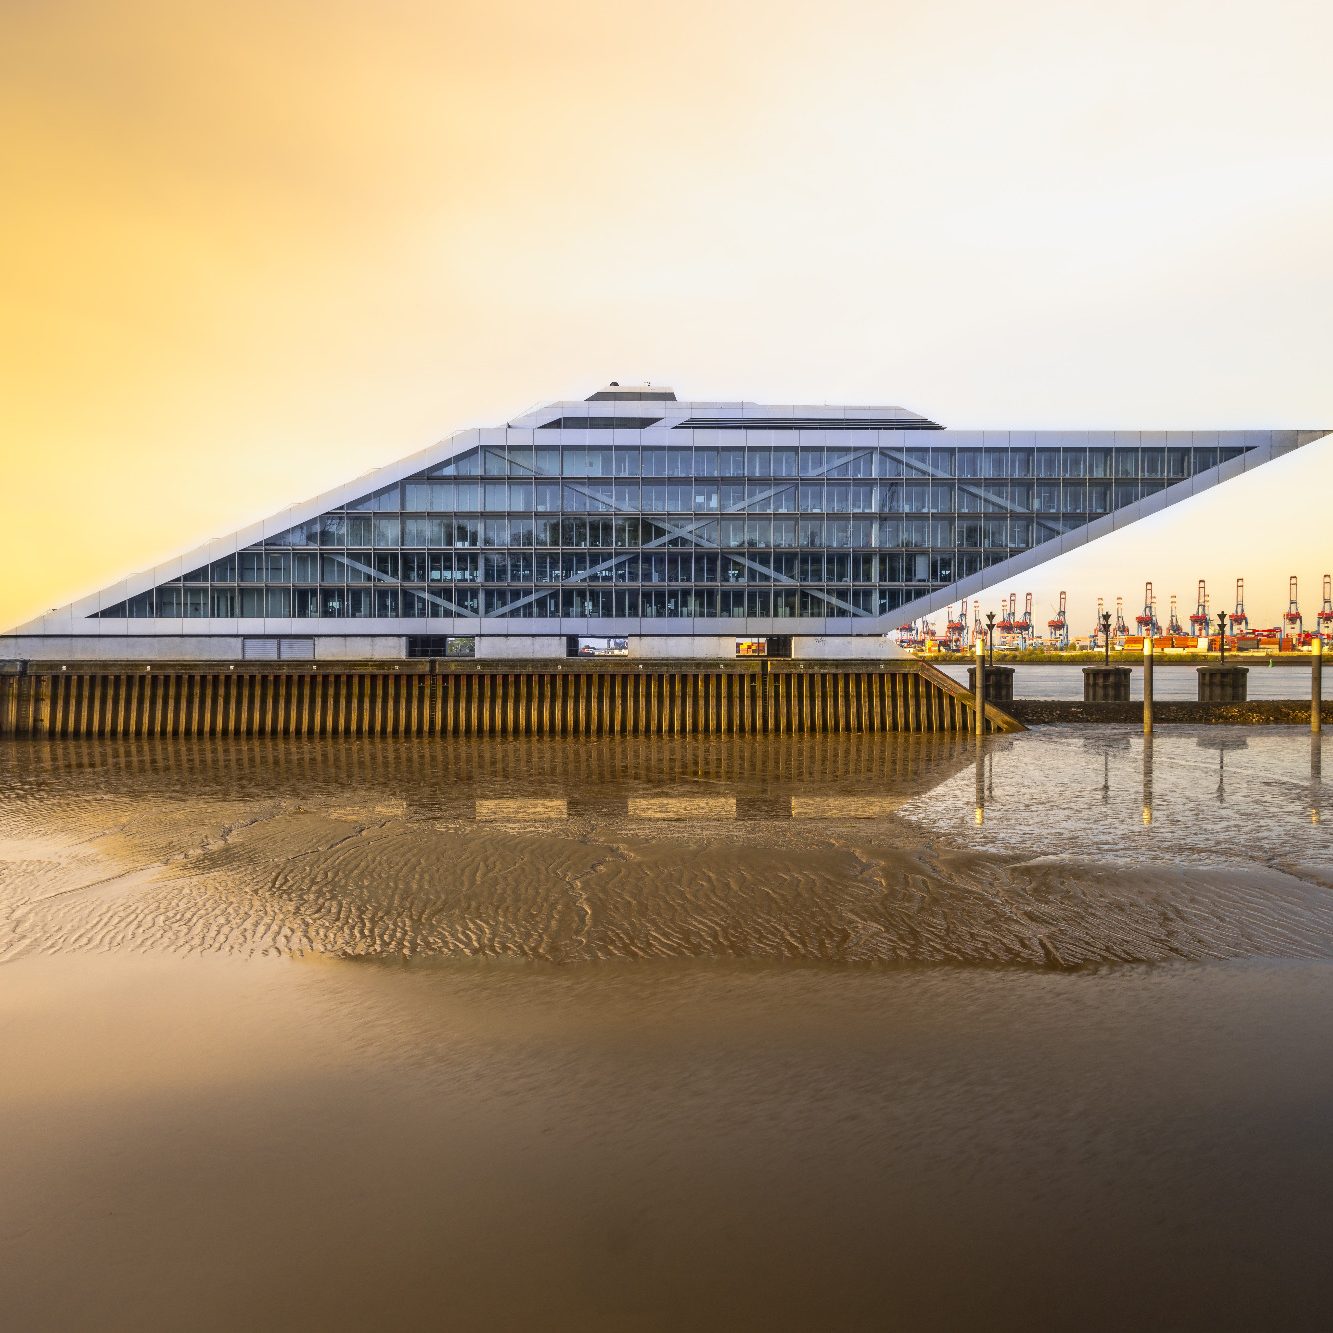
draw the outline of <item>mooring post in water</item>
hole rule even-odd
[[[1143,728],[1145,736],[1151,736],[1153,729],[1153,669],[1154,665],[1153,640],[1150,633],[1145,635],[1143,643]]]
[[[1317,632],[1311,642],[1312,683],[1311,732],[1316,734],[1321,732],[1322,679],[1322,638]]]
[[[984,733],[985,723],[985,708],[987,660],[985,639],[978,637],[975,647],[974,683],[975,731],[979,737]]]

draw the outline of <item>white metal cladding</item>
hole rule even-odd
[[[536,407],[505,426],[469,430],[35,620],[10,636],[92,639],[205,638],[338,639],[420,635],[883,636],[895,628],[1327,434],[1323,431],[1158,432],[1006,432],[946,430],[899,406],[828,407],[687,401],[645,395],[615,400],[569,400]],[[239,561],[271,552],[277,575],[240,582]],[[292,576],[297,553],[319,574],[303,585]],[[377,515],[399,534],[390,545],[378,545]],[[230,584],[213,576],[230,558],[238,561]],[[111,614],[132,604],[152,607],[144,616]],[[341,518],[348,537],[326,543]],[[203,583],[180,582],[205,569]],[[350,542],[363,529],[375,539]]]

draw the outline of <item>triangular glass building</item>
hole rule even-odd
[[[893,655],[896,628],[1327,434],[1323,431],[955,431],[899,407],[768,406],[745,402],[681,402],[670,389],[612,384],[582,401],[553,402],[497,427],[462,431],[426,450],[0,636],[0,656],[33,659],[217,660],[251,658],[338,660],[460,656],[531,658],[610,650],[645,657],[716,657],[751,651],[834,658]]]

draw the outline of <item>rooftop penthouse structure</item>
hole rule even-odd
[[[670,388],[612,383],[585,399],[548,403],[499,426],[459,431],[427,449],[0,635],[0,658],[41,661],[387,660],[408,657],[548,658],[606,653],[646,658],[708,658],[759,655],[841,659],[894,656],[897,628],[1328,434],[1321,430],[1171,431],[952,431],[910,410],[889,406],[801,406],[679,400]]]

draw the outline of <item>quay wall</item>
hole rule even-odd
[[[958,733],[975,731],[975,702],[965,688],[926,664],[906,661],[807,663],[790,661],[648,664],[630,662],[490,663],[429,660],[339,668],[304,663],[162,664],[91,664],[54,668],[48,663],[7,663],[0,672],[0,737],[279,736],[412,736],[417,737],[699,734],[787,734],[883,732]],[[1023,730],[1007,712],[987,704],[985,729],[990,733]]]

